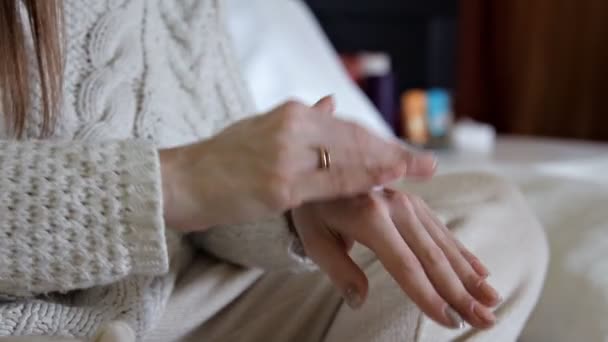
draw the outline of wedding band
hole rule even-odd
[[[330,169],[331,163],[331,159],[329,151],[325,148],[321,146],[318,150],[319,154],[319,169],[323,170],[327,170]]]

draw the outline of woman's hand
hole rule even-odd
[[[330,278],[337,288],[342,292],[347,303],[355,309],[364,303],[368,287],[366,276],[347,254],[355,241],[371,249],[406,294],[432,319],[445,326],[456,328],[463,326],[463,319],[476,328],[490,328],[496,319],[490,308],[498,304],[501,300],[498,294],[485,280],[488,272],[478,259],[467,250],[435,216],[420,198],[391,189],[383,189],[349,199],[307,204],[292,211],[293,221],[308,254]]]
[[[278,214],[312,200],[332,199],[367,192],[374,186],[384,184],[404,176],[427,177],[434,173],[435,163],[433,156],[414,154],[396,141],[389,141],[376,136],[359,125],[333,117],[334,104],[331,97],[326,97],[311,107],[292,101],[283,104],[268,113],[238,121],[210,139],[188,146],[160,151],[165,217],[170,226],[183,230],[201,230],[214,225],[238,223]],[[319,168],[319,148],[325,148],[330,152],[331,166],[328,170]]]

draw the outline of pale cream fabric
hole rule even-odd
[[[120,321],[115,321],[109,323],[101,329],[94,339],[94,342],[136,342],[136,336],[134,331],[127,323]],[[23,336],[21,337],[8,337],[0,338],[0,342],[82,342],[83,340],[73,338],[61,337],[33,336]]]
[[[207,268],[197,265],[202,263],[195,261],[178,283],[160,325],[148,335],[147,341],[324,341],[328,342],[359,341],[447,341],[451,340],[484,341],[514,341],[521,331],[540,294],[548,261],[548,250],[543,230],[516,189],[496,177],[483,174],[458,174],[438,177],[429,183],[402,185],[408,190],[419,194],[429,202],[460,240],[485,262],[492,273],[489,279],[505,299],[497,310],[498,323],[492,330],[480,331],[474,329],[450,330],[441,327],[426,318],[398,287],[371,253],[359,247],[352,252],[370,279],[369,299],[360,310],[353,311],[344,304],[325,276],[318,272],[296,274],[283,272],[266,274],[254,285],[218,314],[210,318],[205,308],[213,299],[214,289],[230,286],[230,277],[220,278],[211,276]],[[237,267],[219,263],[213,267],[231,269],[238,274]],[[252,279],[258,275],[251,270]]]
[[[277,340],[321,337],[328,326],[328,340],[339,340],[351,331],[359,336],[390,336],[417,331],[416,309],[395,289],[372,260],[367,267],[377,287],[386,288],[371,297],[367,308],[355,314],[343,310],[339,299],[318,273],[293,275],[275,273],[264,276],[250,291],[244,293],[262,274],[256,269],[305,268],[309,266],[292,248],[297,242],[281,215],[266,221],[211,229],[195,239],[198,248],[224,261],[198,260],[176,279],[182,268],[173,265],[192,250],[163,222],[157,149],[203,140],[235,121],[254,113],[222,22],[222,1],[126,0],[65,0],[66,64],[61,111],[52,140],[34,141],[41,129],[40,94],[34,86],[32,111],[27,121],[24,140],[19,141],[0,123],[0,336],[52,335],[92,340],[111,321],[127,323],[139,339],[145,335],[165,341],[195,331],[203,337],[232,339],[235,327],[241,339]],[[534,294],[542,278],[546,250],[537,225],[511,190],[497,181],[466,185],[465,189],[456,188],[457,179],[422,189],[445,215],[462,212],[468,214],[459,235],[504,276],[497,285],[508,297],[508,307],[518,315],[508,314],[509,334],[514,337],[535,299]],[[439,334],[435,328],[421,328],[421,333]],[[230,266],[227,262],[251,266],[252,270]],[[499,199],[486,205],[483,199]],[[529,250],[519,248],[530,243]]]
[[[121,321],[128,324],[140,338],[163,312],[179,269],[173,267],[173,260],[192,249],[164,223],[157,149],[192,143],[209,137],[228,125],[255,112],[238,69],[230,40],[224,27],[222,0],[64,0],[65,64],[63,96],[55,130],[49,140],[39,140],[42,114],[39,87],[32,87],[33,107],[27,118],[23,140],[16,140],[13,132],[4,125],[6,113],[0,113],[0,336],[48,335],[90,339],[108,322]],[[226,261],[266,269],[310,267],[293,249],[299,243],[281,214],[263,221],[220,227],[198,234],[197,247]],[[218,290],[215,306],[205,311],[218,310],[232,299],[230,291],[225,296]],[[251,283],[251,279],[232,277],[232,286],[244,291]],[[30,53],[32,65],[36,58]]]

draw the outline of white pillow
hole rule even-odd
[[[608,202],[608,187],[563,178],[539,177],[528,168],[521,173],[529,176],[522,179],[506,174],[518,182],[531,205],[547,229],[552,257],[546,285],[537,307],[521,336],[520,341],[608,341],[608,238],[608,216],[605,209]],[[295,0],[225,0],[228,8],[227,17],[229,28],[236,46],[241,66],[258,109],[266,110],[290,97],[296,97],[310,103],[329,93],[335,94],[339,114],[363,124],[385,136],[391,135],[390,130],[363,94],[349,79],[318,24],[304,4]],[[506,173],[507,167],[495,165],[496,170]],[[597,175],[598,164],[588,169]]]
[[[315,102],[323,96],[331,94],[335,96],[338,116],[358,122],[384,136],[393,135],[377,111],[357,86],[351,81],[330,44],[309,9],[301,1],[283,0],[226,0],[228,28],[235,44],[240,65],[258,110],[265,111],[290,98],[295,98],[310,104]]]
[[[579,341],[608,341],[608,214],[606,210],[608,202],[608,187],[598,182],[589,182],[574,178],[543,176],[529,171],[527,175],[517,180],[530,204],[546,229],[550,247],[551,258],[543,293],[520,338],[521,342],[548,341],[562,342]]]

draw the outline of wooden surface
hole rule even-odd
[[[608,0],[513,0],[505,1],[461,0],[459,63],[457,95],[457,112],[494,124],[502,132],[602,140],[608,140],[608,20]]]

